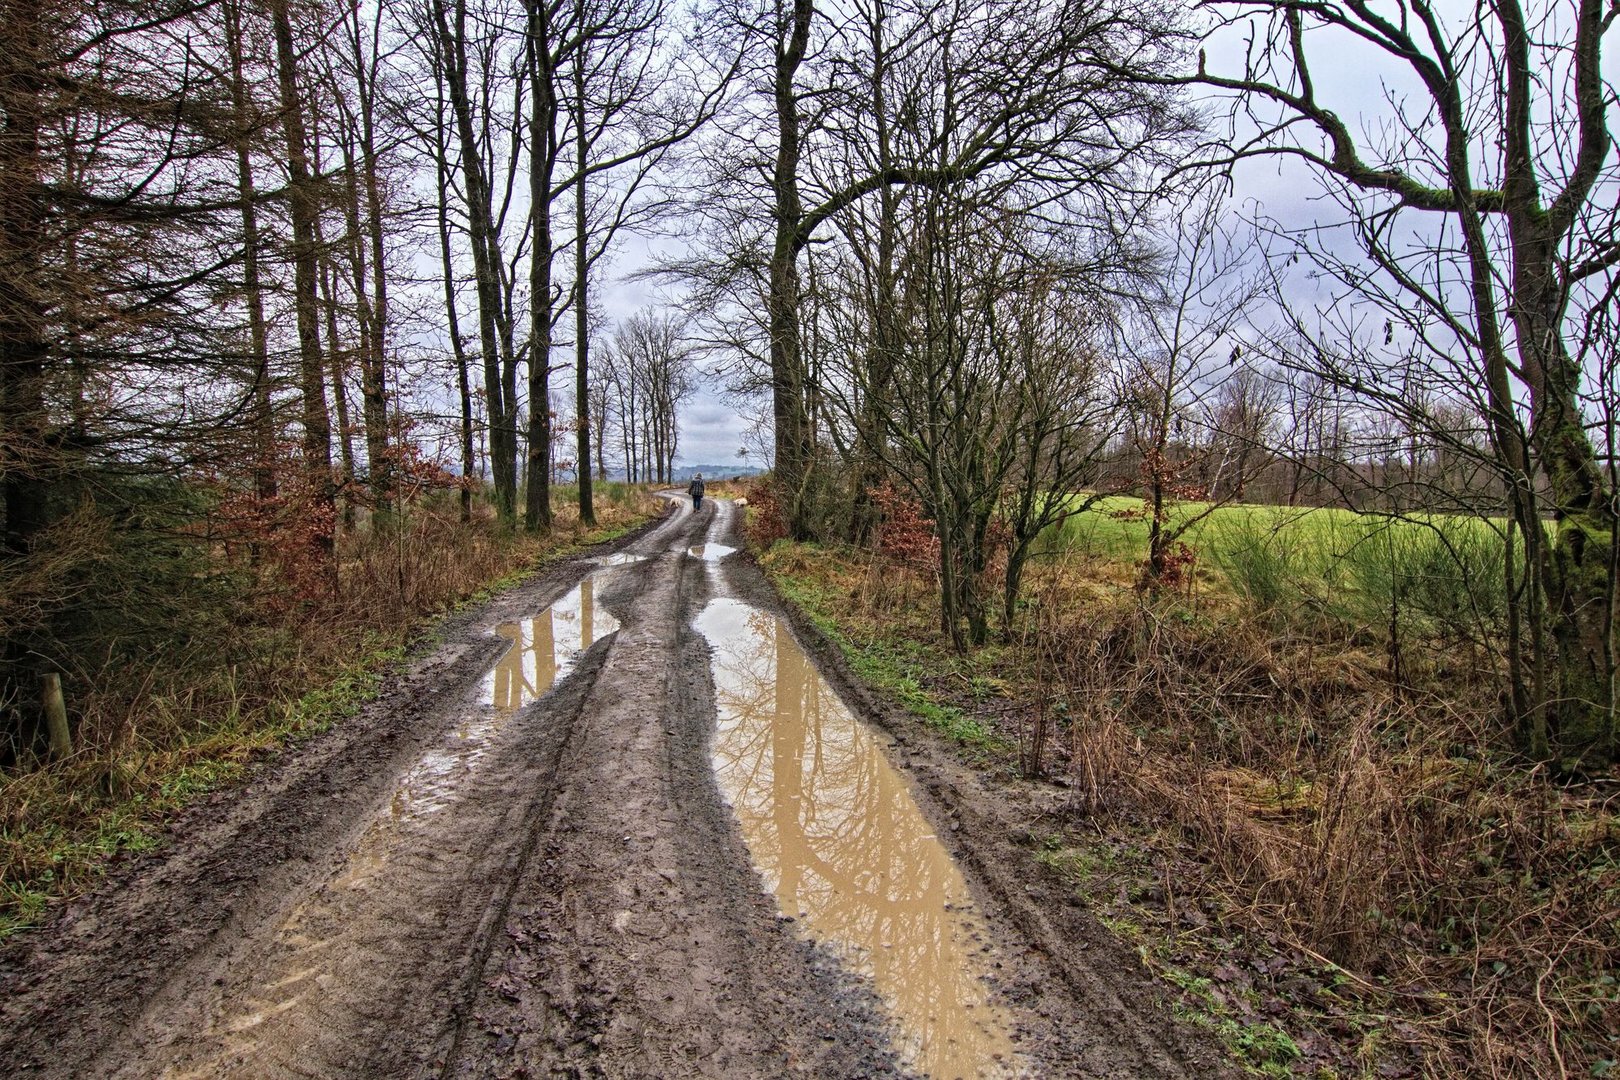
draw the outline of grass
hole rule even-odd
[[[971,687],[991,676],[977,664],[965,661],[945,648],[942,641],[888,632],[876,622],[854,623],[840,618],[839,595],[851,585],[834,577],[817,577],[813,569],[835,567],[834,561],[816,559],[813,548],[780,545],[761,560],[781,590],[842,651],[855,673],[867,684],[881,690],[914,715],[982,761],[1006,757],[1013,750],[1008,740],[937,691],[931,692],[925,685],[943,676]]]
[[[1169,519],[1172,526],[1209,511],[1205,517],[1190,526],[1184,538],[1192,547],[1213,552],[1215,565],[1224,566],[1226,553],[1249,543],[1256,536],[1290,531],[1297,545],[1309,551],[1313,569],[1323,569],[1389,522],[1415,529],[1456,526],[1500,537],[1499,521],[1439,514],[1412,514],[1399,517],[1362,513],[1334,507],[1290,507],[1267,504],[1231,503],[1211,508],[1209,503],[1182,500],[1172,505]],[[1134,513],[1144,505],[1141,499],[1128,496],[1105,496],[1089,509],[1068,518],[1042,536],[1041,543],[1049,550],[1061,550],[1089,557],[1136,560],[1146,556],[1148,523]]]
[[[1196,554],[1195,589],[1238,600],[1253,613],[1299,625],[1307,622],[1326,623],[1387,639],[1395,634],[1395,645],[1452,638],[1482,646],[1504,633],[1507,600],[1502,575],[1507,541],[1500,520],[1438,514],[1389,515],[1356,513],[1336,508],[1295,508],[1242,504],[1218,506],[1187,501],[1171,508],[1171,524],[1210,512],[1190,526],[1183,539]],[[1108,566],[1123,575],[1147,556],[1147,523],[1132,513],[1142,507],[1138,498],[1110,497],[1054,527],[1040,542],[1045,559]]]
[[[1227,1049],[1232,1059],[1253,1075],[1280,1080],[1293,1076],[1293,1064],[1302,1056],[1299,1046],[1285,1031],[1274,1023],[1258,1019],[1246,1022],[1239,1018],[1234,1009],[1217,995],[1215,983],[1211,979],[1192,975],[1172,965],[1161,969],[1161,977],[1182,991],[1185,999],[1196,1003],[1196,1007],[1183,1004],[1179,1012],[1183,1018],[1210,1030]]]
[[[40,770],[8,784],[7,796],[26,786],[34,797],[33,814],[0,831],[0,846],[6,851],[8,871],[0,899],[0,940],[39,924],[48,911],[48,902],[76,894],[95,881],[113,856],[142,854],[157,847],[160,824],[193,801],[239,778],[255,755],[291,745],[356,714],[376,694],[387,672],[406,655],[402,644],[367,639],[328,684],[313,688],[258,724],[245,723],[242,715],[216,727],[199,729],[197,737],[132,763],[96,765],[106,771],[99,784],[108,797],[88,800],[77,788],[94,782],[71,770]]]
[[[120,682],[117,674],[69,683],[79,749],[66,761],[0,772],[0,939],[42,922],[52,902],[78,894],[100,877],[111,859],[152,849],[162,823],[195,799],[236,780],[256,757],[290,745],[352,717],[373,698],[414,642],[431,638],[433,622],[444,614],[481,602],[582,548],[621,536],[658,510],[641,489],[607,483],[597,491],[598,527],[579,528],[568,489],[558,492],[556,529],[546,538],[502,531],[484,517],[464,525],[448,499],[419,506],[385,537],[361,530],[340,539],[340,592],[303,601],[268,581],[220,598],[221,609],[198,621],[210,631],[196,640],[170,643],[135,670],[140,680]]]
[[[1192,591],[1152,598],[1134,591],[1143,525],[1101,513],[1083,515],[1032,565],[1021,609],[1001,644],[957,657],[941,638],[931,573],[853,549],[775,543],[761,560],[786,594],[844,649],[860,674],[917,712],[976,718],[980,765],[1005,775],[1015,772],[1007,747],[1027,747],[1033,717],[1050,726],[1042,768],[1062,779],[1069,809],[1031,850],[1169,983],[1186,1013],[1211,1029],[1239,1065],[1259,1076],[1601,1076],[1620,1053],[1620,819],[1610,777],[1573,787],[1517,760],[1496,699],[1502,541],[1490,523],[1457,518],[1397,521],[1257,507],[1221,507],[1190,535],[1201,559]]]

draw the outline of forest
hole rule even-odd
[[[1016,767],[1030,778],[1065,773],[1092,810],[1125,791],[1220,853],[1224,887],[1271,907],[1254,925],[1285,930],[1349,971],[1391,971],[1394,928],[1529,980],[1434,1024],[1505,1076],[1561,1073],[1613,1024],[1619,852],[1613,814],[1620,706],[1620,186],[1613,3],[1501,0],[1475,7],[1416,0],[987,0],[45,0],[0,0],[0,815],[9,925],[24,925],[156,813],[235,774],[256,746],[340,719],[425,622],[564,550],[625,532],[657,512],[649,489],[674,480],[687,410],[712,397],[744,419],[771,472],[747,491],[750,536],[784,589],[869,656],[915,647],[962,678],[1023,687]],[[1265,838],[1185,796],[1221,767],[1315,791],[1306,839]],[[1407,843],[1366,897],[1347,887],[1368,865],[1349,851]],[[1141,746],[1210,762],[1198,780],[1143,768]],[[1502,888],[1463,888],[1457,875],[1483,858]],[[1457,970],[1436,959],[1411,985],[1450,986]],[[1370,808],[1352,830],[1332,807]]]

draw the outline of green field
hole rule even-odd
[[[1415,620],[1411,630],[1461,633],[1472,638],[1497,630],[1506,600],[1503,578],[1505,535],[1501,521],[1441,514],[1392,516],[1335,509],[1235,504],[1219,507],[1189,528],[1181,539],[1196,553],[1199,582],[1225,585],[1255,608],[1272,612],[1304,608],[1358,623],[1386,621],[1393,605]],[[1147,554],[1148,522],[1127,513],[1143,508],[1141,499],[1113,495],[1058,525],[1043,540],[1044,550],[1097,560],[1139,563]],[[1188,502],[1173,507],[1170,521],[1179,523],[1206,511],[1207,504]]]

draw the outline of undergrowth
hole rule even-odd
[[[806,614],[820,631],[842,649],[856,674],[869,685],[881,689],[932,728],[978,754],[980,760],[1007,759],[1013,744],[974,715],[926,688],[925,683],[942,675],[972,682],[964,671],[972,667],[953,656],[943,669],[939,650],[911,637],[883,633],[876,623],[858,624],[840,616],[846,613],[840,601],[840,582],[823,580],[804,572],[816,557],[800,558],[792,547],[781,546],[763,560],[782,592]]]
[[[858,673],[949,734],[968,724],[987,767],[1049,779],[1066,790],[1066,811],[1031,855],[1051,867],[1177,991],[1183,1012],[1215,1033],[1242,1067],[1259,1076],[1602,1076],[1620,1055],[1620,788],[1612,776],[1563,781],[1514,757],[1491,687],[1487,596],[1453,619],[1436,591],[1397,627],[1366,625],[1253,557],[1227,582],[1205,579],[1191,594],[1151,599],[1134,590],[1134,564],[1104,555],[1049,559],[1032,570],[1017,622],[996,646],[958,657],[939,630],[933,581],[914,566],[861,551],[775,543],[761,560],[783,590],[848,654]],[[1376,598],[1382,579],[1367,559],[1359,588]]]
[[[64,677],[75,741],[73,756],[46,764],[26,758],[0,773],[0,939],[43,920],[51,901],[79,893],[103,871],[110,859],[146,851],[158,842],[158,825],[187,803],[237,778],[255,757],[321,731],[358,712],[436,618],[513,586],[553,560],[624,533],[657,510],[643,489],[606,484],[597,494],[598,528],[580,528],[566,488],[556,494],[557,525],[550,537],[538,538],[500,528],[485,512],[463,523],[451,498],[426,499],[398,514],[389,529],[372,531],[365,522],[338,537],[338,590],[312,597],[259,563],[248,548],[219,546],[197,565],[223,585],[187,593],[192,609],[141,657],[112,656],[101,668]]]

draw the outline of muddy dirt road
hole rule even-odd
[[[926,736],[868,699],[814,634],[782,610],[756,568],[736,554],[732,505],[675,500],[667,517],[615,551],[576,560],[452,622],[363,715],[258,769],[250,782],[186,813],[163,848],[0,954],[0,1075],[53,1077],[1022,1076],[1172,1077],[1220,1071],[1208,1046],[1173,1025],[1132,957],[1061,896],[1017,843],[1028,812],[985,789]]]

